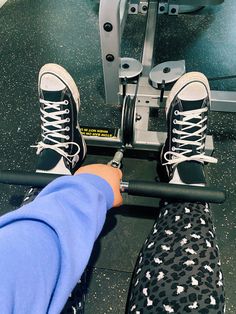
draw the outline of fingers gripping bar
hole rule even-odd
[[[121,192],[131,195],[151,197],[161,198],[193,202],[223,203],[226,198],[225,192],[221,190],[213,188],[205,187],[200,187],[183,185],[179,185],[164,183],[153,183],[142,181],[134,181],[132,180],[128,182],[121,182]],[[0,183],[16,185],[33,186],[31,187],[43,188],[52,181],[61,176],[61,175],[46,174],[38,173],[28,173],[12,171],[0,171]]]

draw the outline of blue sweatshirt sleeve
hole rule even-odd
[[[103,179],[94,175],[82,174],[77,176],[63,177],[55,180],[44,189],[33,202],[0,218],[0,299],[1,309],[6,314],[10,313],[25,314],[31,313],[42,314],[48,313],[53,314],[60,313],[73,288],[79,280],[88,262],[94,243],[104,224],[107,210],[112,207],[114,196],[111,186]]]

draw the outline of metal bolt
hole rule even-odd
[[[143,5],[142,10],[144,12],[146,12],[148,10],[148,6],[147,5]]]
[[[134,120],[139,121],[142,119],[142,116],[138,114],[136,114],[136,119]]]
[[[160,6],[160,9],[159,7],[160,12],[164,12],[165,10],[165,6]]]
[[[109,62],[113,62],[115,58],[114,55],[110,54],[106,55],[106,60]]]
[[[108,22],[103,25],[105,26],[103,26],[105,31],[107,32],[111,32],[113,29],[113,25],[110,23]]]
[[[131,7],[130,10],[133,14],[134,13],[136,12],[136,8],[135,7]]]
[[[163,70],[163,73],[168,73],[172,70],[168,67],[165,67]]]
[[[172,14],[175,14],[177,12],[176,8],[172,8],[171,11]]]
[[[123,70],[124,69],[128,69],[130,67],[129,64],[125,63],[122,65]]]

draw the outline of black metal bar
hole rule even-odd
[[[183,201],[196,202],[223,203],[226,198],[225,192],[221,190],[213,188],[205,187],[200,187],[183,185],[179,185],[164,183],[153,183],[142,181],[129,181],[122,190],[127,193],[131,195],[162,198],[174,200],[179,200]],[[21,185],[42,188],[44,187],[52,181],[61,176],[61,175],[48,174],[40,173],[31,173],[15,171],[0,171],[0,183],[16,185]]]

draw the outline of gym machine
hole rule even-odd
[[[152,0],[148,1],[130,0],[100,0],[99,22],[106,103],[113,105],[122,105],[121,127],[115,132],[82,127],[82,131],[89,146],[105,147],[117,150],[110,164],[114,167],[120,167],[125,150],[137,151],[158,152],[165,140],[167,134],[148,130],[150,109],[163,107],[169,91],[165,91],[165,85],[175,81],[185,73],[185,64],[184,60],[168,62],[153,67],[153,57],[154,41],[158,15],[163,14],[175,15],[180,13],[193,11],[207,5],[218,5],[224,0]],[[201,187],[139,181],[121,182],[121,192],[135,195],[170,199],[175,200],[195,202],[223,203],[225,199],[225,192],[211,187]],[[142,62],[132,58],[121,58],[120,51],[121,39],[126,20],[128,14],[141,14],[146,15],[146,27],[143,51]],[[49,175],[37,173],[28,173],[9,171],[0,171],[0,183],[30,186],[41,188],[45,186],[53,180],[59,177],[59,175]],[[226,92],[212,91],[212,102],[211,111],[236,111],[235,101],[236,97],[236,92]],[[211,154],[213,150],[213,139],[208,135],[206,142],[207,154]]]
[[[166,62],[153,67],[153,55],[155,34],[157,30],[157,19],[160,14],[164,14],[175,15],[180,13],[193,11],[207,5],[220,5],[224,0],[152,0],[148,1],[132,0],[100,0],[99,21],[101,49],[103,69],[105,93],[105,102],[109,105],[118,105],[122,106],[121,127],[114,132],[99,130],[92,128],[81,129],[89,146],[120,148],[125,140],[127,149],[147,151],[159,151],[165,140],[166,134],[162,132],[150,131],[148,126],[150,117],[150,111],[160,108],[165,106],[165,101],[169,93],[165,88],[168,83],[172,83],[185,73],[185,60]],[[146,27],[142,58],[141,62],[133,58],[122,58],[120,54],[121,40],[127,17],[128,14],[142,14],[146,16]],[[216,91],[212,91],[212,101],[211,110],[215,111],[236,112],[236,92]],[[206,142],[206,150],[207,154],[211,154],[213,150],[213,139],[208,135]]]
[[[105,102],[109,105],[122,105],[122,110],[121,125],[118,131],[111,133],[106,136],[106,132],[102,135],[95,133],[99,130],[92,130],[86,129],[82,131],[89,146],[110,147],[118,149],[117,154],[121,151],[120,147],[124,147],[128,150],[137,151],[151,151],[156,152],[160,150],[166,138],[166,134],[163,132],[149,131],[149,124],[150,112],[152,108],[159,108],[165,106],[165,102],[169,92],[165,90],[165,85],[174,82],[182,75],[186,72],[184,60],[166,62],[153,67],[154,41],[157,28],[157,19],[159,14],[163,14],[176,15],[182,13],[194,11],[208,5],[218,5],[224,2],[224,0],[151,0],[147,1],[137,0],[100,0],[99,21],[101,49],[103,69],[105,93]],[[146,26],[142,58],[141,62],[133,58],[122,58],[120,54],[121,40],[128,14],[141,14],[146,15]],[[229,111],[236,112],[236,105],[235,107],[236,96],[236,92],[226,92],[212,91],[212,101],[211,110],[216,111]],[[213,141],[211,135],[206,138],[206,153],[210,155],[213,151]],[[188,187],[183,187],[186,191]]]

